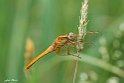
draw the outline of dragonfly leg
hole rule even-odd
[[[82,58],[76,54],[69,53],[71,54],[68,55],[74,56],[80,58]]]
[[[73,54],[71,55],[77,57],[81,59],[81,57],[76,54]]]

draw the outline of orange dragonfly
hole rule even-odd
[[[47,54],[52,52],[55,51],[59,50],[60,48],[66,45],[71,45],[76,46],[77,40],[78,35],[71,32],[68,34],[58,36],[51,46],[50,46],[42,53],[32,60],[26,67],[26,69],[28,69],[36,62],[41,58]],[[91,33],[91,34],[95,32],[85,32],[87,33]]]

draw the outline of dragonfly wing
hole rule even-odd
[[[60,54],[61,53],[61,49],[59,48],[54,51],[58,54]]]

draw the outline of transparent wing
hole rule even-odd
[[[65,56],[69,55],[76,54],[76,47],[74,45],[68,44],[70,45],[67,44],[65,45],[59,49],[56,50],[57,55]]]

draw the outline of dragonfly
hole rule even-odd
[[[71,32],[68,34],[58,36],[52,44],[52,45],[49,46],[45,51],[40,54],[29,63],[26,67],[26,69],[28,69],[41,58],[47,54],[53,52],[53,51],[57,51],[62,47],[66,45],[69,45],[76,46],[77,42],[77,39],[78,35],[74,33]],[[91,34],[96,32],[85,32]],[[84,43],[85,43],[85,42],[84,41]]]

